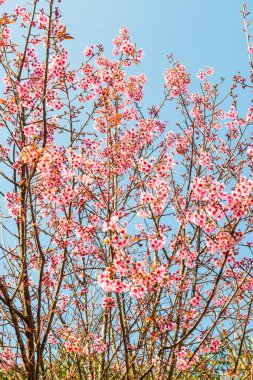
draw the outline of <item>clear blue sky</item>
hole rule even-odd
[[[123,25],[130,27],[132,35],[138,46],[144,49],[145,57],[142,64],[137,71],[147,73],[148,82],[146,89],[145,103],[151,105],[159,102],[162,96],[163,72],[168,63],[165,55],[171,52],[186,65],[190,73],[194,74],[201,68],[209,65],[215,67],[215,76],[217,80],[222,76],[227,79],[227,89],[233,75],[239,70],[244,74],[248,73],[246,42],[244,33],[242,31],[242,17],[240,12],[243,2],[239,0],[89,0],[62,0],[61,7],[64,21],[67,25],[67,31],[76,39],[64,42],[70,51],[72,64],[77,66],[83,58],[82,52],[86,45],[102,43],[105,47],[105,55],[110,54],[113,37],[118,33],[118,29]],[[27,0],[7,0],[7,5],[1,7],[3,11],[10,11],[16,4],[25,5]],[[45,5],[45,0],[40,0],[41,7]],[[250,10],[253,10],[253,5],[248,1]]]
[[[106,53],[110,53],[112,40],[117,33],[120,26],[124,25],[130,27],[132,35],[138,46],[144,49],[145,57],[139,70],[145,72],[148,78],[147,92],[149,100],[154,102],[160,98],[163,71],[167,64],[166,55],[171,52],[186,65],[191,74],[197,72],[199,68],[209,65],[214,67],[218,79],[222,76],[229,80],[239,69],[243,72],[248,71],[246,43],[244,34],[242,30],[242,18],[240,13],[242,1],[234,0],[104,0],[62,0],[62,7],[64,19],[68,26],[68,30],[76,39],[68,43],[73,58],[82,52],[84,45],[102,43],[106,49]]]

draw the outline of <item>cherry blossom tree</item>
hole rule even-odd
[[[1,130],[0,163],[1,186],[0,303],[1,324],[0,367],[3,378],[36,380],[43,379],[191,379],[250,378],[252,357],[251,334],[253,271],[252,265],[253,191],[252,167],[253,151],[252,137],[253,111],[251,96],[253,79],[251,74],[253,49],[248,31],[250,20],[245,4],[242,11],[249,56],[249,76],[244,78],[240,74],[234,75],[232,87],[226,92],[223,79],[216,83],[212,77],[214,70],[208,66],[192,77],[183,64],[170,56],[164,74],[164,94],[160,104],[146,109],[142,101],[146,78],[144,74],[133,75],[144,54],[131,39],[128,28],[123,27],[113,41],[112,58],[104,57],[102,45],[85,47],[80,67],[73,68],[64,42],[72,39],[61,19],[60,0],[33,0],[32,4],[17,5],[10,15],[4,11],[5,0],[1,0],[0,37],[1,70],[4,86],[0,100],[0,126]],[[165,122],[173,112],[177,119],[175,126]],[[239,109],[241,96],[247,109],[244,113]]]

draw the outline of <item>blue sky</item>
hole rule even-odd
[[[146,72],[148,80],[145,99],[149,105],[159,102],[162,96],[163,72],[168,64],[166,57],[167,53],[174,53],[175,57],[183,62],[190,73],[194,74],[201,68],[209,65],[215,68],[215,79],[222,77],[227,78],[227,89],[233,76],[239,70],[246,75],[249,71],[247,60],[246,40],[242,28],[242,17],[240,12],[243,2],[238,0],[105,0],[62,0],[61,7],[64,21],[67,25],[67,31],[76,39],[64,42],[70,51],[72,64],[77,66],[83,58],[82,52],[86,45],[102,43],[105,47],[105,54],[109,55],[112,48],[112,39],[118,32],[119,27],[124,25],[129,27],[134,40],[138,46],[144,49],[145,57],[137,72]],[[11,11],[16,4],[25,5],[27,0],[7,0],[7,4],[1,7],[3,11]],[[41,7],[45,5],[45,1],[40,0]]]
[[[151,0],[130,0],[126,1],[118,0],[62,0],[62,6],[63,16],[69,31],[76,39],[67,43],[73,59],[78,59],[85,45],[101,43],[106,47],[106,54],[110,52],[113,38],[117,33],[120,26],[124,25],[130,27],[131,33],[138,46],[144,49],[145,57],[139,70],[146,73],[148,78],[147,90],[149,100],[154,102],[161,97],[162,74],[167,64],[166,55],[171,52],[188,67],[189,72],[196,73],[198,69],[209,65],[214,67],[217,79],[223,76],[229,80],[237,71],[248,72],[246,42],[244,33],[242,31],[242,17],[240,12],[243,2],[236,0]]]

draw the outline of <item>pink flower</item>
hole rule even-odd
[[[191,83],[189,74],[187,74],[185,66],[178,62],[176,66],[172,68],[165,71],[164,74],[165,84],[170,93],[170,94],[174,99],[181,91],[181,93],[186,94],[188,90],[187,86]]]
[[[151,249],[156,251],[163,248],[165,244],[165,237],[163,236],[159,236],[161,237],[157,237],[149,239],[149,245]]]
[[[199,70],[199,71],[196,75],[198,79],[203,80],[205,77],[205,72],[204,74],[203,70]]]
[[[212,68],[208,66],[206,68],[205,74],[209,76],[213,75],[214,71],[214,68]]]
[[[102,226],[102,228],[104,232],[110,230],[116,230],[118,227],[117,222],[119,221],[119,217],[115,215],[113,216],[112,216],[109,222],[105,221]]]
[[[114,299],[110,297],[105,297],[102,302],[102,306],[105,310],[109,310],[117,305],[116,304],[116,303]]]
[[[144,286],[133,286],[130,291],[130,296],[131,296],[138,299],[139,298],[143,298],[143,297],[145,294],[146,290]]]
[[[135,47],[132,43],[128,42],[126,43],[122,46],[122,50],[125,55],[130,55],[134,54],[135,51]]]
[[[210,153],[206,152],[202,152],[200,153],[199,162],[200,164],[209,167],[207,168],[211,168],[212,166],[211,161],[211,157]]]
[[[247,153],[248,155],[253,157],[253,147],[248,147],[247,149]]]
[[[87,57],[89,57],[93,55],[93,53],[94,45],[92,45],[90,46],[85,48],[83,54]]]
[[[10,347],[5,347],[7,348],[3,348],[0,353],[0,370],[6,371],[10,371],[15,365],[15,360],[16,354],[13,352],[12,352]]]
[[[6,208],[8,209],[9,213],[12,217],[17,218],[20,212],[21,208],[21,204],[20,195],[19,197],[18,193],[13,193],[7,192],[5,198],[7,202]]]
[[[200,301],[200,297],[198,296],[193,297],[190,301],[189,299],[189,303],[193,306],[198,306]]]
[[[218,351],[221,344],[221,342],[219,338],[215,338],[217,339],[213,339],[210,345],[210,351],[212,352],[216,352]]]

